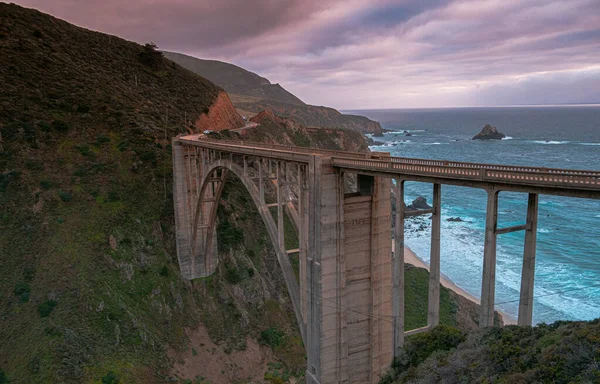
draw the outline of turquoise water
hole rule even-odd
[[[377,151],[388,151],[397,156],[520,165],[532,165],[563,168],[600,170],[600,106],[577,107],[460,108],[456,109],[376,110],[352,111],[380,122],[385,129],[396,131],[386,133],[383,138],[373,138],[385,144],[371,148]],[[560,319],[591,319],[600,317],[600,201],[541,195],[540,200],[535,287],[534,322],[550,322]],[[442,186],[442,235],[441,272],[474,296],[480,296],[486,198],[486,194],[481,190],[448,186]],[[499,236],[498,241],[496,293],[497,307],[513,316],[517,315],[524,236],[523,231]],[[502,192],[499,201],[499,227],[523,223],[525,219],[527,199],[525,194]],[[428,263],[430,221],[425,217],[407,223],[406,244]],[[492,124],[508,136],[506,141],[477,141],[469,140],[487,123]],[[432,201],[432,185],[409,181],[406,185],[407,203],[421,194]],[[447,222],[446,218],[460,216],[466,222]],[[404,135],[405,130],[411,132],[410,138]]]

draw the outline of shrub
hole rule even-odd
[[[277,347],[283,344],[284,339],[283,341],[284,333],[273,327],[268,328],[268,329],[261,331],[260,337],[259,339],[259,343],[272,347]]]
[[[5,192],[7,187],[8,187],[9,182],[18,180],[21,176],[21,172],[16,170],[13,170],[0,174],[0,192]]]
[[[110,202],[116,202],[120,200],[120,196],[118,191],[114,190],[110,190],[107,195],[107,201]]]
[[[160,269],[159,274],[159,275],[164,277],[168,276],[169,272],[169,270],[167,266],[164,266]]]
[[[45,190],[47,190],[51,188],[51,182],[47,180],[44,180],[40,181],[40,187]]]
[[[389,384],[394,383],[396,378],[401,374],[414,369],[431,355],[438,352],[444,351],[448,351],[456,347],[466,339],[466,336],[459,330],[449,326],[443,325],[439,325],[430,331],[415,335],[411,337],[406,341],[405,345],[398,358],[395,359],[392,364],[392,370],[385,375],[380,382],[380,384]]]
[[[90,107],[89,106],[85,104],[78,105],[77,112],[82,113],[88,113],[90,111]]]
[[[30,297],[30,293],[29,292],[25,292],[19,296],[20,301],[23,303],[29,302]]]
[[[61,191],[60,193],[59,191],[59,196],[63,202],[69,202],[73,199],[72,194],[67,192]]]
[[[6,384],[10,383],[10,382],[4,371],[1,368],[0,371],[0,384]]]
[[[217,226],[218,239],[219,247],[224,250],[233,248],[235,246],[242,243],[244,238],[244,234],[242,230],[231,225],[231,223],[225,219],[219,222]]]
[[[34,278],[35,274],[35,268],[33,267],[26,267],[24,270],[23,275],[26,281],[30,281]]]
[[[70,129],[69,125],[65,122],[60,120],[54,120],[51,125],[52,128],[57,131],[61,132],[65,132],[69,130]]]
[[[129,146],[129,141],[127,140],[121,140],[117,145],[118,150],[121,152],[123,152],[127,150]]]
[[[97,136],[96,143],[98,145],[105,143],[106,143],[110,142],[110,138],[107,136],[103,134],[101,134]]]
[[[141,63],[153,69],[159,69],[164,66],[163,52],[158,51],[157,45],[152,42],[151,43],[147,43],[142,47],[142,51],[138,54],[138,58]]]
[[[103,376],[101,380],[102,384],[118,384],[120,383],[120,379],[118,375],[112,371],[110,371],[104,376]]]
[[[14,294],[19,297],[20,301],[24,303],[29,301],[30,297],[30,290],[31,290],[29,285],[25,283],[20,283],[14,286]]]
[[[48,300],[38,305],[37,309],[40,316],[41,318],[46,317],[50,315],[57,303],[55,300]]]
[[[238,269],[227,264],[225,266],[226,270],[225,277],[226,281],[230,283],[231,284],[236,284],[242,281],[243,277],[240,273]]]
[[[76,145],[75,147],[81,154],[82,155],[88,157],[93,155],[93,153],[90,148],[89,145],[85,144],[80,144],[82,145]]]

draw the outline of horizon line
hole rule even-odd
[[[504,105],[482,106],[444,106],[422,107],[396,107],[374,108],[353,108],[355,109],[339,108],[340,112],[349,111],[364,111],[401,110],[405,110],[412,109],[410,110],[425,109],[450,109],[493,108],[533,108],[556,107],[600,107],[600,103],[575,103],[571,104],[567,103],[561,104],[524,104]]]

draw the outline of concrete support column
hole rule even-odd
[[[277,187],[277,216],[278,236],[278,240],[279,246],[282,252],[286,252],[285,243],[284,233],[283,202],[283,172],[282,168],[284,163],[279,162],[274,166],[276,167]]]
[[[523,260],[522,273],[518,319],[518,325],[525,326],[531,326],[532,322],[534,287],[535,264],[536,252],[536,238],[538,215],[538,194],[530,193],[528,198],[527,219],[527,223],[528,227],[525,234],[524,255]]]
[[[300,165],[298,165],[298,207],[299,223],[298,227],[299,249],[299,279],[301,310],[303,322],[304,333],[306,336],[307,312],[307,257],[308,239],[307,235],[308,231],[308,201],[305,183],[306,174],[302,169]]]
[[[488,194],[486,214],[486,222],[482,281],[481,302],[481,314],[479,322],[480,328],[490,327],[494,325],[495,282],[496,258],[496,233],[498,210],[498,195],[499,191],[492,190],[488,190]]]
[[[404,213],[404,181],[399,179],[396,182],[395,190],[396,208],[394,244],[393,277],[392,293],[393,325],[393,351],[394,357],[398,357],[404,342],[404,219],[405,221]]]
[[[261,158],[258,163],[259,183],[259,197],[261,204],[265,204],[264,182],[263,177],[263,161]]]
[[[439,324],[440,269],[440,241],[441,219],[441,184],[434,184],[433,189],[433,205],[434,211],[432,215],[431,241],[430,256],[430,268],[428,306],[428,327],[434,327]]]

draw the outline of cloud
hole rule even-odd
[[[277,82],[310,103],[346,108],[438,106],[598,102],[598,71],[595,66],[600,62],[600,0],[401,0],[202,0],[141,0],[124,2],[113,0],[98,2],[87,0],[20,0],[21,4],[35,7],[83,26],[119,35],[139,42],[154,41],[163,49],[232,62]]]

